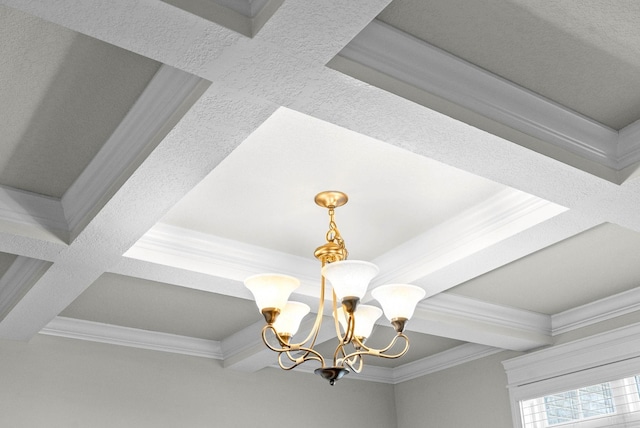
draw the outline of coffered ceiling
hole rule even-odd
[[[303,284],[293,296],[317,309],[319,265],[312,255],[328,229],[328,214],[312,202],[316,192],[332,189],[345,191],[351,200],[335,214],[352,259],[371,260],[381,268],[371,288],[392,282],[414,283],[428,292],[407,328],[413,346],[404,360],[369,361],[361,379],[396,383],[503,350],[527,351],[552,344],[559,334],[624,315],[634,319],[640,298],[640,272],[635,258],[640,252],[640,183],[634,178],[640,149],[640,98],[633,89],[639,85],[640,11],[634,3],[534,2],[507,0],[473,2],[400,0],[333,2],[227,0],[209,3],[188,1],[38,2],[0,0],[0,101],[4,114],[0,142],[0,338],[26,341],[40,333],[219,359],[228,370],[254,371],[275,365],[276,359],[260,342],[262,320],[242,280],[252,274],[270,271],[298,276]],[[384,343],[393,333],[381,319],[370,343]],[[330,324],[319,348],[331,353]],[[310,315],[300,330],[311,326]]]

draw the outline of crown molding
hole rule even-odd
[[[374,260],[383,273],[372,282],[374,286],[390,282],[412,282],[455,262],[566,211],[564,207],[514,189],[507,188],[496,195],[432,229],[398,246]]]
[[[640,288],[633,289],[611,296],[556,314],[551,317],[552,329],[552,335],[554,336],[584,327],[630,313],[640,310]]]
[[[619,131],[618,151],[617,153],[618,169],[622,169],[640,161],[640,119]]]
[[[638,323],[564,344],[558,345],[508,360],[503,362],[508,378],[510,388],[546,380],[592,368],[640,357],[640,323]]]
[[[12,223],[17,223],[42,229],[61,238],[66,241],[69,228],[65,218],[62,205],[59,199],[49,197],[0,185],[0,221]]]
[[[503,351],[503,349],[481,345],[479,344],[467,343],[425,358],[399,366],[393,370],[393,383],[396,384],[400,383],[453,367],[498,353]]]
[[[105,202],[138,166],[139,162],[147,155],[173,127],[184,113],[205,90],[209,83],[198,77],[166,65],[162,65],[126,116],[97,154],[65,193],[61,201],[72,238],[76,236],[100,207],[101,202]]]
[[[227,278],[242,281],[248,276],[260,273],[274,271],[296,277],[301,280],[301,287],[295,292],[315,296],[317,292],[318,270],[317,261],[297,256],[207,234],[162,223],[158,223],[151,229],[129,250],[125,253],[126,257]]]
[[[615,152],[619,134],[614,130],[484,70],[399,30],[375,19],[340,52],[340,56],[385,74],[390,77],[440,97],[512,128],[562,148],[581,157],[611,168],[620,169]]]
[[[448,293],[442,293],[421,301],[416,308],[422,311],[427,311],[462,317],[473,323],[480,324],[490,324],[495,326],[535,333],[544,336],[550,336],[552,323],[551,316],[544,314],[486,302]]]
[[[39,332],[41,334],[103,343],[157,351],[174,353],[192,356],[222,360],[223,356],[220,342],[196,338],[138,329],[58,316]]]
[[[2,320],[29,290],[50,265],[50,263],[45,261],[26,257],[18,256],[4,274],[0,278],[0,320]]]

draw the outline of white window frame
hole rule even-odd
[[[638,323],[565,344],[558,345],[508,360],[503,362],[507,376],[514,428],[523,428],[520,401],[533,399],[556,393],[624,378],[640,374],[640,323]]]
[[[623,426],[624,423],[633,423],[637,426],[640,425],[640,394],[633,375],[622,379],[613,380],[606,382],[612,391],[624,391],[624,394],[613,394],[611,398],[615,411],[609,414],[605,414],[549,425],[546,419],[546,409],[544,396],[533,399],[533,407],[529,407],[530,412],[523,413],[523,418],[526,422],[527,428],[558,428],[579,426],[581,428],[601,428],[613,426]],[[532,421],[531,414],[544,415],[544,419],[536,421]],[[631,401],[628,398],[638,397]]]

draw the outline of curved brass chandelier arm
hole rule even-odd
[[[275,352],[285,352],[291,349],[290,345],[282,339],[275,329],[272,324],[268,324],[263,327],[262,332],[262,339],[265,345],[271,350]],[[279,348],[272,345],[269,341],[267,337],[267,331],[271,331],[277,340],[279,344]]]
[[[293,357],[289,352],[279,352],[278,359],[279,367],[285,370],[290,370],[296,367],[305,362],[314,360],[320,362],[322,368],[326,367],[324,360],[321,354],[312,349],[306,348],[301,348],[301,351],[305,351],[305,355],[297,358]],[[287,359],[294,364],[286,365],[283,361],[283,357],[286,353]]]
[[[332,310],[335,328],[336,330],[336,336],[338,339],[339,343],[345,344],[350,342],[352,338],[355,324],[355,318],[350,314],[346,314],[342,306],[337,304],[337,297],[335,291],[332,291]],[[338,313],[339,310],[342,310],[345,317],[347,321],[347,328],[344,335],[342,333],[340,327],[340,323]]]
[[[314,324],[311,330],[306,338],[302,341],[297,344],[301,346],[311,341],[309,345],[310,348],[313,348],[317,339],[322,321],[324,309],[325,287],[325,281],[324,277],[321,277],[321,288],[320,292],[318,310]]]
[[[367,355],[389,359],[394,359],[399,358],[406,354],[409,348],[409,340],[407,336],[402,333],[398,333],[391,341],[389,345],[384,348],[378,349],[371,348],[367,347],[363,344],[356,338],[357,343],[363,348],[345,356],[345,360],[348,360],[358,355],[363,356]],[[392,348],[401,337],[404,341],[405,345],[401,352],[394,354],[385,354],[385,352]]]
[[[361,354],[358,354],[350,358],[345,357],[344,362],[348,367],[356,373],[361,373],[362,369],[363,369],[364,363],[363,358]]]

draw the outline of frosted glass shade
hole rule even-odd
[[[391,321],[399,318],[410,319],[413,315],[415,308],[419,301],[423,299],[426,293],[422,288],[413,285],[403,284],[391,284],[375,288],[371,293],[374,298],[380,303],[384,311],[385,316]]]
[[[354,336],[368,338],[371,334],[376,320],[382,315],[383,311],[377,307],[369,305],[359,305],[354,315],[355,317],[355,323]],[[344,330],[346,331],[348,326],[345,316],[345,311],[341,309],[338,309],[338,319]]]
[[[332,263],[325,265],[322,270],[323,275],[331,284],[338,298],[353,297],[361,298],[365,295],[368,285],[372,278],[376,276],[379,270],[377,266],[370,262],[353,260],[346,260]]]
[[[253,294],[256,303],[261,313],[264,308],[273,308],[281,310],[284,308],[290,295],[300,284],[299,280],[291,276],[276,274],[258,274],[245,279],[244,284]]]
[[[310,307],[304,303],[289,301],[284,307],[273,325],[276,331],[281,335],[285,335],[292,336],[296,334],[302,320],[310,311]]]

